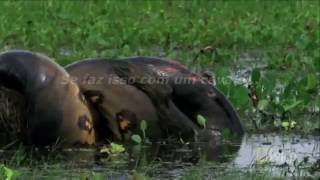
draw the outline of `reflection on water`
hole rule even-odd
[[[241,147],[236,158],[235,158],[234,162],[237,166],[242,167],[251,167],[265,159],[265,161],[279,166],[287,164],[289,166],[293,166],[296,161],[300,162],[304,161],[313,162],[320,158],[320,137],[309,137],[303,138],[299,136],[287,136],[283,137],[276,135],[252,135],[250,136],[245,136],[242,141]]]
[[[320,175],[319,169],[315,174],[310,174],[310,167],[318,161],[320,161],[320,136],[306,136],[306,137],[295,135],[276,135],[272,134],[266,135],[254,134],[256,135],[245,135],[240,142],[224,142],[221,144],[216,142],[204,143],[192,143],[183,145],[179,144],[161,145],[157,145],[156,151],[146,148],[145,151],[139,151],[139,157],[142,157],[140,153],[148,152],[153,154],[145,155],[145,162],[156,165],[156,169],[151,170],[147,173],[152,177],[178,179],[182,177],[195,167],[201,165],[200,171],[204,173],[209,173],[204,177],[211,178],[218,178],[222,175],[236,173],[257,172],[271,176],[282,176],[301,177],[310,176],[314,177]],[[152,161],[148,160],[148,158],[154,159]]]
[[[182,177],[188,177],[191,179],[199,174],[206,179],[220,179],[226,176],[237,177],[244,176],[248,173],[259,174],[265,174],[269,177],[283,176],[300,177],[313,177],[320,176],[320,136],[306,136],[306,137],[295,135],[245,135],[242,139],[242,141],[234,142],[225,141],[221,143],[214,141],[207,143],[171,143],[169,144],[157,143],[153,145],[127,147],[127,153],[114,156],[109,156],[98,153],[94,151],[67,151],[63,152],[60,159],[51,165],[46,162],[46,171],[40,171],[44,177],[49,176],[78,177],[82,174],[78,172],[89,172],[90,175],[97,174],[101,175],[110,179],[132,179],[133,169],[156,179],[179,179]],[[30,169],[24,168],[23,174],[35,173]],[[317,163],[317,167],[313,173],[309,169]],[[0,152],[1,160],[9,156],[3,156],[4,152]],[[55,164],[59,164],[57,169]]]
[[[269,171],[274,175],[284,175],[293,176],[304,175],[308,174],[304,170],[307,166],[315,163],[320,160],[320,137],[313,136],[303,137],[295,135],[290,136],[268,135],[246,135],[243,139],[239,150],[236,157],[232,162],[235,167],[242,168],[253,168],[259,166],[264,166],[265,169]]]
[[[134,165],[143,169],[149,176],[159,178],[168,179],[179,179],[184,176],[195,167],[201,166],[198,170],[208,174],[204,177],[211,178],[219,178],[227,174],[238,173],[243,174],[247,172],[257,172],[271,176],[286,176],[297,177],[313,176],[311,177],[319,176],[319,170],[314,174],[310,174],[310,166],[320,160],[320,136],[310,136],[304,137],[296,135],[274,135],[245,135],[240,142],[224,142],[221,144],[216,142],[204,143],[176,144],[159,144],[141,149],[134,149],[134,147],[129,151]],[[125,166],[124,169],[129,168],[130,169],[135,167],[129,164],[129,166]]]
[[[207,169],[206,173],[208,173],[207,177],[217,178],[222,175],[233,173],[258,172],[261,174],[265,173],[268,176],[292,176],[290,177],[320,176],[319,168],[316,174],[310,174],[310,166],[320,160],[320,136],[310,136],[304,137],[296,135],[287,135],[283,136],[269,134],[271,135],[245,135],[240,143],[235,142],[231,143],[223,143],[219,145],[210,143],[194,143],[184,147],[178,151],[177,147],[170,145],[160,147],[160,149],[167,149],[162,152],[157,153],[157,158],[163,158],[164,162],[169,162],[171,163],[161,164],[166,167],[162,172],[162,174],[170,174],[170,178],[178,179],[188,172],[191,166],[188,162],[195,166],[202,162],[202,170],[203,169]],[[204,159],[207,163],[203,163]]]

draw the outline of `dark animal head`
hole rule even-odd
[[[184,112],[192,119],[196,121],[198,115],[204,116],[207,120],[207,128],[217,130],[230,129],[231,131],[241,135],[243,134],[243,128],[240,122],[240,119],[236,111],[226,97],[217,89],[210,83],[203,79],[202,79],[197,74],[197,78],[193,77],[193,82],[189,84],[175,84],[174,89],[173,100],[177,105]]]

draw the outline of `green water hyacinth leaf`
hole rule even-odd
[[[197,123],[203,127],[205,128],[206,126],[207,119],[201,115],[197,115]]]
[[[297,122],[295,121],[291,121],[290,124],[290,128],[292,129],[296,127]]]
[[[232,97],[233,101],[236,105],[237,107],[241,107],[247,105],[249,102],[249,91],[246,87],[242,86],[238,86],[233,89],[233,93]]]
[[[265,99],[263,99],[259,101],[257,108],[262,111],[266,109],[269,104],[269,101]]]
[[[140,135],[135,134],[131,136],[131,138],[135,143],[140,144],[141,144],[142,141],[142,137],[141,139]]]
[[[19,172],[11,169],[7,167],[3,164],[1,164],[0,167],[0,178],[4,178],[5,180],[9,180],[16,179],[14,178],[19,176]]]
[[[308,74],[307,79],[307,83],[306,90],[308,91],[312,91],[316,89],[317,85],[319,80],[317,78],[315,74]]]
[[[286,130],[292,129],[296,127],[297,122],[295,121],[283,121],[281,124],[282,127]]]
[[[261,75],[259,69],[255,68],[256,69],[253,69],[251,76],[251,80],[253,83],[257,83],[260,79]]]
[[[142,131],[146,131],[147,127],[147,124],[145,120],[142,120],[140,124],[140,128]]]
[[[290,125],[291,124],[287,121],[285,121],[281,123],[281,126],[286,130],[288,130]]]
[[[124,149],[123,145],[118,144],[114,143],[111,143],[110,146],[110,151],[112,154],[116,154],[121,153],[125,151],[125,147]]]

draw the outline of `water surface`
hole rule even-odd
[[[320,136],[281,135],[273,134],[253,134],[246,135],[239,141],[222,141],[222,143],[213,142],[205,143],[178,142],[169,144],[163,143],[155,143],[151,145],[138,145],[126,147],[127,152],[116,155],[109,155],[98,153],[93,149],[67,150],[63,152],[56,152],[49,154],[52,159],[42,161],[38,159],[33,161],[33,165],[26,167],[17,165],[18,170],[25,176],[32,177],[67,177],[71,178],[88,177],[107,177],[110,179],[132,179],[137,173],[152,179],[192,179],[196,178],[205,179],[219,179],[248,178],[267,177],[271,178],[280,177],[305,177],[315,178],[320,177]],[[11,164],[24,156],[18,154],[7,156],[5,150],[0,153],[2,161],[8,162],[9,156]]]

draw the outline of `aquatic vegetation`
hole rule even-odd
[[[206,126],[206,122],[207,122],[206,118],[201,115],[197,115],[197,123],[203,127],[204,129]]]
[[[116,154],[118,154],[124,152],[125,150],[124,146],[119,144],[114,143],[110,143],[110,146],[109,147],[105,147],[101,148],[100,153]]]
[[[133,2],[127,1],[101,1],[76,3],[71,1],[59,2],[51,0],[43,2],[29,1],[1,1],[0,50],[22,48],[39,51],[56,58],[57,62],[64,65],[81,58],[96,57],[116,58],[140,55],[149,56],[160,56],[180,60],[191,67],[196,71],[208,70],[214,72],[217,85],[231,100],[239,110],[248,130],[282,129],[281,122],[294,119],[297,123],[297,128],[291,129],[305,132],[318,131],[320,125],[316,118],[319,114],[319,82],[320,56],[319,49],[320,45],[319,36],[319,5],[317,1],[284,1],[279,3],[262,1],[247,2],[229,1],[176,1],[172,2],[164,1]]]
[[[0,178],[2,178],[6,180],[11,180],[16,177],[19,176],[19,172],[17,171],[15,171],[9,168],[2,164],[0,164]]]

